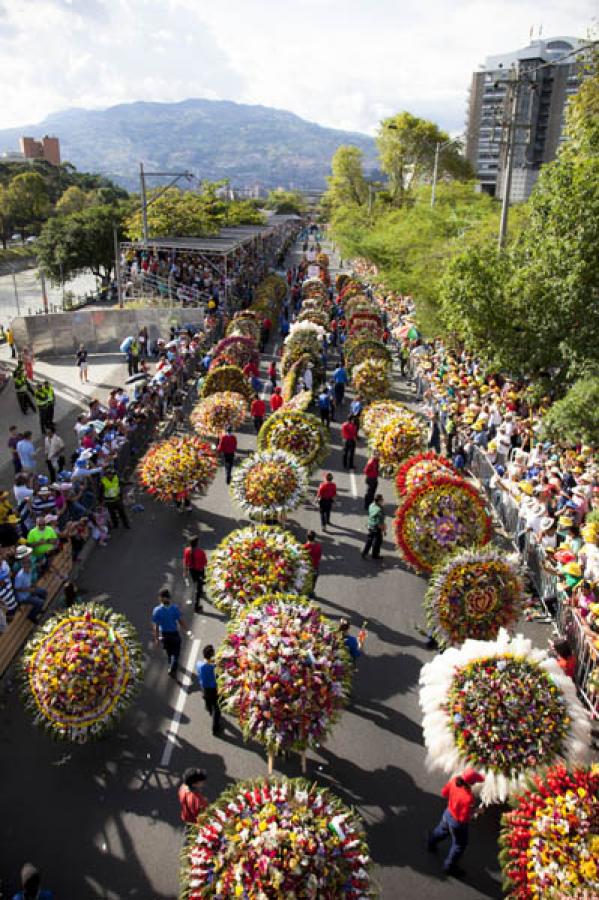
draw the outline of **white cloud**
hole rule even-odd
[[[471,75],[486,56],[526,45],[530,26],[543,24],[543,36],[566,34],[584,37],[596,11],[595,0],[422,0],[416,5],[391,0],[235,0],[37,0],[0,0],[0,83],[4,85],[0,116],[0,128],[34,122],[48,113],[69,106],[98,107],[135,100],[177,100],[198,96],[264,104],[289,110],[324,125],[373,132],[382,117],[403,109],[434,119],[447,129],[458,131],[464,122],[466,95]]]

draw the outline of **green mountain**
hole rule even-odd
[[[75,165],[79,171],[101,172],[131,190],[138,187],[139,162],[143,161],[147,171],[191,171],[200,178],[210,180],[229,179],[233,186],[247,187],[257,182],[267,188],[277,187],[315,189],[324,187],[332,156],[339,145],[351,143],[364,150],[366,170],[376,167],[375,141],[366,135],[326,128],[307,121],[292,113],[262,106],[201,99],[190,99],[177,103],[133,102],[101,110],[71,109],[51,115],[38,124],[0,131],[0,153],[17,149],[19,137],[24,134],[38,137],[47,133],[60,138],[62,158]]]

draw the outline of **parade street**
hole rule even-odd
[[[182,771],[193,765],[208,771],[205,794],[211,800],[235,780],[265,775],[268,763],[262,746],[244,743],[234,722],[225,716],[223,733],[214,737],[193,671],[204,644],[221,642],[227,619],[207,602],[201,615],[193,612],[190,589],[185,586],[181,558],[186,536],[195,532],[207,554],[233,529],[247,524],[232,503],[221,468],[206,497],[195,499],[192,513],[180,514],[175,507],[158,504],[136,490],[145,511],[132,514],[132,531],[116,530],[106,548],[95,548],[77,581],[85,599],[102,600],[125,614],[138,629],[146,654],[146,674],[140,694],[116,731],[96,743],[81,745],[53,743],[23,710],[15,677],[4,679],[1,710],[4,814],[0,827],[4,866],[34,857],[58,898],[172,900],[178,896],[180,853],[184,838],[176,795]],[[339,413],[331,428],[331,451],[324,466],[312,474],[310,499],[287,521],[287,527],[304,542],[307,528],[314,528],[324,549],[317,595],[324,612],[334,618],[349,616],[355,634],[366,619],[368,636],[354,679],[352,699],[324,746],[309,752],[307,777],[333,790],[340,799],[355,807],[364,821],[381,898],[425,897],[429,900],[469,900],[501,897],[497,847],[499,809],[491,806],[472,825],[470,846],[464,861],[466,880],[442,876],[443,849],[436,856],[426,851],[426,834],[437,822],[445,806],[439,792],[445,781],[442,773],[427,771],[418,698],[420,666],[433,657],[416,626],[423,623],[421,603],[426,581],[406,570],[392,543],[392,517],[396,506],[392,481],[381,481],[388,527],[380,561],[359,557],[366,534],[363,468],[368,455],[364,440],[359,438],[355,471],[343,471]],[[159,588],[169,586],[191,632],[185,643],[177,680],[168,677],[164,654],[152,641],[150,617]],[[326,470],[333,473],[339,491],[328,532],[322,533],[313,493]],[[275,760],[275,771],[291,776],[301,775],[299,756]],[[249,422],[238,437],[241,459],[256,447],[256,438]],[[397,374],[393,398],[413,402],[413,392]],[[2,872],[14,881],[15,870]],[[348,397],[340,414],[347,415]]]

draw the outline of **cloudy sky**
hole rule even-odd
[[[586,37],[590,26],[597,24],[597,0],[418,0],[293,0],[81,0],[0,0],[0,128],[38,122],[48,113],[70,107],[103,107],[133,100],[174,101],[194,97],[225,99],[284,108],[323,125],[372,133],[381,117],[405,109],[436,121],[453,132],[462,130],[469,77],[486,56],[527,45],[531,26],[542,27],[543,37],[561,35]]]

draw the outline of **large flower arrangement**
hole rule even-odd
[[[290,410],[304,412],[307,410],[312,402],[313,394],[309,389],[298,393],[286,400],[283,408],[286,410]]]
[[[542,776],[535,776],[525,791],[512,799],[513,809],[503,815],[500,842],[501,847],[500,856],[504,877],[504,894],[511,900],[535,900],[542,897],[564,896],[599,897],[599,766],[569,768],[561,764],[552,768]]]
[[[389,394],[391,386],[389,367],[385,361],[374,359],[368,359],[353,367],[351,375],[352,384],[357,395],[366,402],[380,399],[385,397]]]
[[[215,803],[199,816],[197,826],[189,832],[183,856],[182,897],[188,900],[239,898],[258,900],[292,898],[296,900],[362,900],[376,895],[371,886],[369,871],[371,864],[362,826],[356,814],[325,789],[301,779],[272,778],[240,783],[227,789]]]
[[[217,468],[217,459],[211,446],[195,436],[172,437],[152,445],[139,463],[138,470],[139,479],[146,491],[158,499],[166,502],[183,499],[195,491],[204,492],[215,477]]]
[[[330,322],[328,313],[323,308],[308,308],[301,311],[296,320],[301,323],[305,321],[308,321],[323,328],[328,328]]]
[[[425,443],[426,435],[423,420],[405,408],[397,411],[392,417],[385,416],[382,421],[370,434],[369,442],[372,450],[379,458],[381,472],[386,476],[394,474],[402,463],[409,457],[420,451]]]
[[[311,277],[303,281],[302,286],[302,297],[307,299],[310,298],[319,298],[324,300],[327,294],[326,289],[322,281],[318,278]]]
[[[429,572],[436,566],[445,561],[448,555],[460,549],[483,546],[490,540],[492,528],[484,499],[474,485],[461,478],[441,477],[434,481],[429,481],[416,488],[403,499],[398,508],[394,525],[397,546],[405,560],[418,571]]]
[[[303,370],[309,362],[314,370],[313,375],[315,384],[319,384],[323,379],[324,372],[321,361],[321,353],[319,348],[305,346],[300,342],[296,342],[289,346],[285,346],[281,362],[281,373],[284,378],[296,364],[301,360]]]
[[[257,310],[245,310],[235,313],[226,330],[226,336],[243,336],[252,338],[257,344],[260,338],[262,318],[262,313]]]
[[[362,362],[368,359],[376,359],[384,361],[391,367],[393,362],[391,353],[388,347],[381,341],[372,338],[358,337],[347,340],[344,346],[347,365],[350,369]]]
[[[396,475],[395,484],[397,493],[401,497],[417,487],[431,479],[449,475],[459,478],[459,473],[448,459],[431,450],[427,452],[412,456],[401,465]]]
[[[370,319],[366,319],[358,318],[354,316],[349,327],[349,341],[366,339],[381,340],[383,335],[383,329],[382,325]]]
[[[276,450],[256,453],[249,457],[238,467],[233,476],[230,487],[234,500],[251,519],[269,519],[278,518],[297,508],[305,498],[308,488],[308,479],[306,471],[298,462],[295,456],[283,450]]]
[[[25,649],[20,663],[25,703],[33,715],[35,723],[44,726],[53,737],[82,743],[100,736],[114,725],[130,704],[138,690],[143,674],[143,653],[135,629],[122,615],[107,607],[95,604],[73,606],[67,611],[56,614],[35,630]]]
[[[190,416],[191,424],[198,433],[211,437],[219,437],[229,426],[235,431],[240,427],[248,413],[248,406],[245,397],[238,393],[225,391],[215,393],[200,401],[195,407]]]
[[[282,395],[285,402],[292,398],[295,393],[300,379],[311,363],[314,370],[313,357],[308,353],[302,353],[289,368],[283,378],[282,391]]]
[[[230,614],[237,614],[247,604],[263,595],[278,591],[301,594],[309,593],[313,580],[313,567],[308,553],[292,534],[278,527],[256,525],[231,532],[217,547],[210,556],[206,571],[206,587],[209,598],[221,610]]]
[[[387,400],[383,400],[371,403],[363,410],[361,417],[361,426],[363,431],[367,438],[371,438],[376,430],[391,419],[398,416],[402,416],[410,412],[404,405],[397,401]]]
[[[215,360],[219,360],[242,369],[247,363],[255,363],[257,366],[259,362],[259,354],[253,338],[236,335],[222,338],[214,350],[213,367]]]
[[[524,785],[526,778],[540,768],[559,762],[585,762],[590,738],[590,723],[572,682],[545,650],[533,649],[531,641],[520,635],[511,638],[503,628],[495,641],[467,640],[460,649],[450,648],[422,668],[420,680],[420,703],[423,710],[423,729],[429,764],[453,773],[467,765],[474,767],[485,776],[481,797],[484,803],[503,801]]]
[[[324,425],[314,415],[284,408],[272,415],[265,421],[258,435],[258,449],[263,450],[272,450],[279,449],[287,451],[295,456],[300,464],[312,469],[324,460],[328,452],[328,434]]]
[[[284,342],[284,352],[290,353],[297,347],[301,347],[304,352],[319,353],[322,346],[322,341],[325,334],[325,328],[311,321],[297,321],[291,324],[289,333]]]
[[[380,324],[382,320],[381,318],[380,309],[377,304],[369,300],[363,296],[356,296],[347,301],[344,308],[345,315],[347,320],[350,325],[354,318],[370,318]]]
[[[239,367],[231,365],[224,365],[209,371],[206,377],[203,385],[201,394],[202,398],[206,398],[216,393],[231,392],[240,394],[249,400],[252,395],[252,389],[250,384]]]
[[[440,646],[459,645],[468,638],[488,640],[496,637],[501,627],[511,628],[518,619],[523,607],[525,596],[523,579],[516,562],[493,547],[458,552],[434,569],[424,599],[428,627]]]
[[[351,661],[338,626],[324,616],[317,606],[295,595],[271,594],[252,603],[229,626],[227,635],[217,655],[219,695],[223,710],[237,715],[245,740],[256,739],[265,745],[269,752],[276,753],[286,749],[304,750],[322,740],[338,716],[349,695],[351,679]]]

